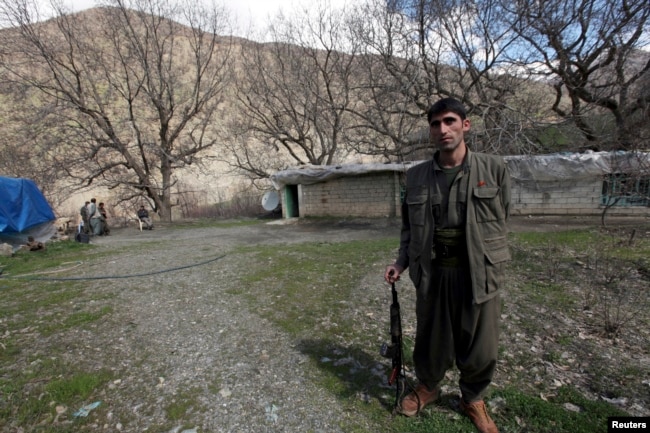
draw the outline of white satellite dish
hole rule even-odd
[[[262,207],[268,211],[272,211],[276,209],[280,203],[279,196],[276,191],[268,191],[263,195],[262,202]]]

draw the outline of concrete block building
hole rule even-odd
[[[512,183],[512,214],[531,215],[600,215],[607,206],[609,215],[641,215],[650,216],[650,153],[593,152],[584,154],[564,154],[504,157],[510,172]],[[334,166],[304,166],[279,172],[270,177],[280,194],[283,217],[400,217],[405,172],[417,162],[395,164],[354,164]]]

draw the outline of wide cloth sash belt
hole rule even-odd
[[[444,258],[461,257],[466,255],[466,249],[465,245],[454,245],[436,244],[434,248],[436,258]]]
[[[438,264],[443,266],[458,267],[467,261],[467,252],[464,229],[437,229],[434,234],[434,261]]]

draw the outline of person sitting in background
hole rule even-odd
[[[25,249],[32,251],[44,250],[46,248],[44,244],[41,242],[35,241],[34,237],[30,236],[28,236],[28,241],[26,245],[25,244]]]
[[[138,217],[142,222],[146,224],[148,230],[152,230],[153,228],[153,224],[148,212],[145,208],[144,206],[141,206],[137,213]]]

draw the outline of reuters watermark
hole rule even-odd
[[[650,433],[650,417],[608,417],[608,433],[622,432],[637,433]]]

